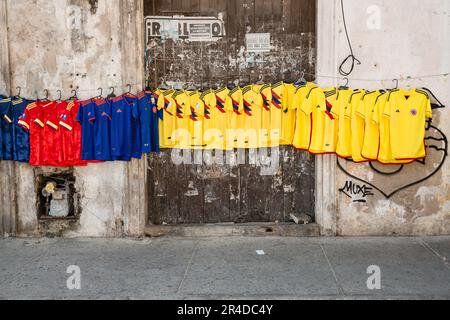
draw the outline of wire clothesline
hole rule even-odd
[[[346,77],[338,76],[324,75],[309,73],[304,72],[303,75],[311,76],[316,78],[340,79],[340,80],[347,79],[350,81],[381,82],[396,80],[402,82],[414,80],[427,79],[431,78],[446,77],[450,76],[450,72],[445,73],[425,75],[419,76],[402,76],[397,78],[385,79],[376,79],[360,78]],[[145,82],[140,82],[138,83],[128,83],[124,85],[118,85],[114,86],[108,85],[103,86],[96,89],[77,89],[73,88],[69,90],[79,92],[98,92],[100,88],[113,88],[115,89],[124,88],[129,85],[134,86],[143,85]],[[61,88],[45,88],[46,90],[53,91],[61,90]],[[22,89],[29,89],[28,87],[22,86],[18,86]]]

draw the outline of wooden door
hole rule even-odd
[[[313,80],[315,72],[316,52],[316,0],[145,0],[145,16],[168,16],[183,15],[187,17],[222,17],[226,34],[217,41],[191,41],[182,38],[177,40],[156,37],[147,38],[146,73],[149,84],[153,87],[160,85],[163,80],[180,83],[191,82],[200,87],[220,87],[232,81],[243,83],[257,82],[261,77],[267,84],[281,81],[294,82],[305,72],[307,80]],[[281,147],[279,169],[274,175],[261,175],[260,167],[248,163],[241,165],[207,165],[203,164],[185,165],[174,165],[170,150],[149,157],[148,187],[149,193],[149,221],[153,224],[181,224],[269,222],[287,222],[290,214],[308,214],[314,219],[315,166],[314,157],[305,152],[297,151],[290,147]],[[262,54],[247,54],[246,49],[246,33],[270,33],[272,47],[270,52]],[[202,156],[193,152],[193,157]]]

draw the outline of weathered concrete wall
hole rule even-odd
[[[62,89],[66,97],[70,96],[70,89],[77,88],[80,99],[98,95],[96,88],[101,87],[105,90],[109,87],[114,86],[119,88],[128,83],[142,83],[141,66],[134,57],[143,55],[139,52],[127,53],[136,50],[134,40],[138,37],[140,43],[142,34],[137,32],[136,15],[143,15],[142,6],[139,1],[125,0],[92,1],[82,0],[27,1],[25,0],[13,1],[1,0],[6,3],[8,19],[8,32],[12,87],[21,86],[23,96],[34,98],[43,96],[42,89],[49,89],[53,98],[57,96],[56,90]],[[129,213],[125,189],[128,177],[127,164],[117,162],[74,169],[78,188],[81,195],[82,214],[78,225],[64,236],[115,236],[130,230],[133,221],[124,213]],[[39,231],[36,213],[35,171],[27,165],[21,165],[17,167],[18,182],[17,186],[18,202],[18,226],[17,230],[20,235],[33,235]],[[128,23],[134,23],[133,28],[129,28]]]
[[[397,175],[384,176],[377,173],[367,165],[357,165],[341,161],[344,168],[351,174],[368,182],[364,183],[350,177],[338,169],[336,174],[337,180],[328,189],[330,197],[324,201],[328,207],[324,215],[324,228],[332,233],[342,235],[427,235],[450,234],[450,162],[446,162],[441,170],[430,179],[401,191],[389,199],[376,190],[372,190],[373,195],[364,195],[364,187],[371,188],[370,183],[388,194],[403,186],[425,177],[435,170],[443,157],[443,153],[429,148],[429,155],[425,164],[416,163],[409,166]],[[423,1],[417,0],[401,0],[397,1],[377,0],[345,0],[348,25],[356,56],[363,61],[361,66],[356,66],[355,71],[350,77],[360,79],[405,79],[422,75],[432,75],[450,72],[450,2],[446,0]],[[337,65],[349,54],[342,23],[342,17],[338,0],[331,1],[319,1],[319,16],[318,29],[319,44],[318,75],[337,75]],[[423,87],[430,88],[445,105],[450,105],[450,93],[449,76],[401,81],[400,86]],[[433,124],[450,136],[450,108],[435,111]],[[350,86],[370,89],[391,88],[396,85],[390,81],[378,82],[351,80]],[[351,184],[358,185],[356,194],[346,195],[339,190]],[[319,78],[321,85],[341,83],[327,78]],[[327,157],[318,161],[336,163],[335,157]],[[434,131],[428,134],[439,138],[439,133]],[[354,202],[362,199],[367,202]],[[435,142],[439,147],[442,143]]]

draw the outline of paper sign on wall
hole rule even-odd
[[[247,33],[246,36],[246,42],[247,52],[260,53],[265,52],[269,52],[271,51],[270,40],[270,33]]]
[[[191,41],[216,41],[225,36],[225,29],[223,20],[221,18],[211,17],[196,17],[174,16],[149,16],[145,18],[146,34],[148,41],[152,38],[171,39],[175,40],[182,39],[188,39]]]

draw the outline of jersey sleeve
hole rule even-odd
[[[392,109],[393,101],[392,99],[388,99],[384,104],[380,106],[380,110],[379,110],[382,116],[390,118],[392,114]]]
[[[355,111],[355,115],[356,115],[364,119],[366,118],[367,114],[367,110],[369,110],[369,108],[367,108],[368,99],[363,98],[362,97],[358,103],[357,103]]]
[[[431,103],[431,101],[427,96],[426,100],[425,104],[426,104],[425,108],[426,112],[426,118],[428,119],[432,119],[433,117]]]
[[[31,108],[27,107],[24,112],[20,117],[18,123],[18,125],[24,129],[29,130],[30,130],[30,126],[32,121],[31,116],[30,109]]]
[[[62,127],[69,131],[71,131],[73,130],[74,122],[74,118],[72,113],[72,109],[69,107],[67,107],[61,115],[58,124]]]
[[[373,123],[380,124],[382,115],[384,110],[384,107],[386,103],[383,99],[379,99],[376,103],[373,109],[371,118]]]

